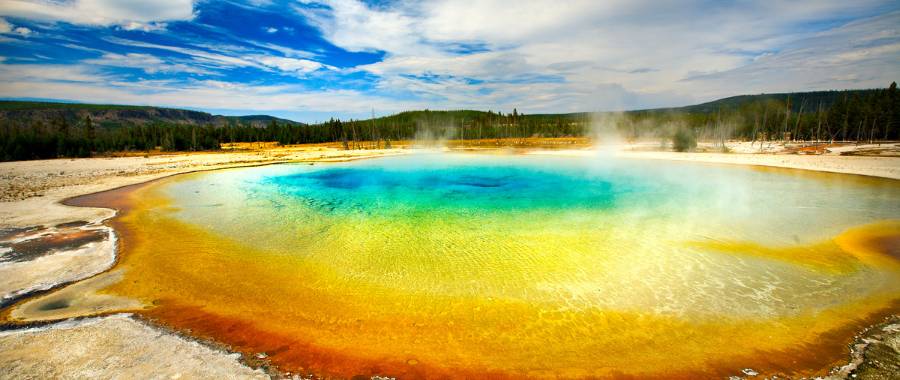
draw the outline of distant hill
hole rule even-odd
[[[0,119],[16,122],[34,123],[38,121],[48,123],[63,118],[73,124],[84,119],[89,115],[94,123],[106,127],[130,126],[157,123],[184,125],[207,125],[220,126],[241,124],[246,126],[263,127],[275,120],[280,124],[302,125],[302,123],[266,115],[230,116],[213,115],[205,112],[181,109],[145,106],[69,103],[23,101],[0,101]]]
[[[861,90],[822,91],[745,95],[733,96],[699,104],[680,107],[645,109],[623,111],[631,115],[664,113],[706,114],[718,112],[720,110],[734,110],[749,105],[767,101],[784,102],[790,100],[791,111],[796,113],[801,111],[806,113],[813,112],[819,107],[826,110],[843,98],[864,97],[875,94],[883,89],[865,89]],[[429,121],[433,124],[488,118],[498,114],[487,111],[465,110],[418,110],[414,111],[405,111],[397,114],[375,118],[375,123],[402,124],[412,121],[420,122]],[[596,113],[590,112],[529,114],[521,115],[522,119],[537,122],[546,122],[552,120],[575,121],[587,119]],[[358,122],[369,122],[373,119],[363,119]],[[509,115],[508,111],[502,115]]]
[[[597,125],[594,113],[541,114],[523,115],[517,111],[500,113],[470,110],[412,111],[366,120],[334,120],[310,125],[265,115],[223,116],[189,110],[143,106],[104,105],[34,101],[0,101],[0,161],[66,157],[84,157],[111,152],[160,150],[167,151],[218,150],[224,142],[275,142],[287,144],[340,142],[346,150],[390,145],[390,141],[412,140],[429,141],[453,139],[465,140],[578,137],[595,136]],[[872,90],[828,91],[782,94],[742,95],[685,107],[628,111],[605,122],[603,128],[613,128],[626,139],[669,139],[676,135],[685,136],[685,140],[696,139],[721,142],[732,137],[751,141],[774,140],[827,141],[900,141],[900,93],[893,82],[888,88]]]
[[[882,89],[864,89],[862,90],[841,90],[786,93],[779,93],[733,96],[695,105],[681,107],[640,110],[632,112],[663,111],[672,111],[690,113],[712,113],[722,109],[735,109],[748,104],[764,101],[772,101],[785,102],[790,100],[791,112],[799,112],[802,106],[804,112],[812,112],[819,107],[826,109],[844,97],[850,98],[855,96],[864,97],[874,94]]]
[[[305,125],[298,122],[267,115],[221,116],[199,111],[149,106],[116,105],[27,101],[0,101],[0,118],[15,122],[33,123],[39,121],[46,123],[63,118],[72,123],[82,120],[89,115],[94,123],[106,127],[142,125],[156,122],[168,124],[189,125],[211,125],[219,127],[229,125],[240,125],[264,128],[274,120],[280,124],[293,125]],[[792,112],[812,112],[820,105],[824,110],[844,97],[867,96],[880,90],[866,90],[823,91],[748,95],[739,95],[690,106],[624,111],[627,114],[681,113],[700,114],[713,113],[725,109],[736,109],[745,105],[767,101],[785,102],[789,99]],[[416,110],[375,118],[375,123],[401,125],[412,122],[432,124],[451,123],[467,120],[490,118],[498,114],[492,112],[471,110]],[[525,114],[522,119],[537,122],[546,122],[552,120],[584,120],[592,114],[587,112],[557,114]],[[371,122],[373,119],[365,119],[358,122]]]

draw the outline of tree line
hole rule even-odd
[[[67,157],[86,157],[124,151],[195,151],[219,149],[222,143],[247,142],[277,142],[283,145],[313,143],[340,142],[345,149],[389,148],[392,141],[418,139],[483,139],[506,138],[538,135],[552,137],[585,135],[589,125],[587,115],[576,119],[561,117],[549,121],[544,118],[527,118],[519,115],[516,110],[509,114],[474,111],[426,111],[405,112],[381,118],[362,120],[347,120],[331,119],[326,122],[308,125],[279,122],[273,119],[264,128],[237,121],[224,125],[188,125],[169,122],[153,121],[138,125],[98,125],[89,116],[73,121],[64,117],[57,117],[49,122],[42,121],[0,120],[0,159],[7,161]]]
[[[617,122],[617,129],[630,139],[670,136],[682,129],[694,134],[699,140],[722,141],[726,139],[738,139],[748,141],[789,141],[822,142],[847,141],[867,142],[900,140],[900,96],[895,82],[885,89],[786,94],[779,97],[761,96],[754,100],[705,108],[705,112],[658,111],[654,110],[629,112]]]
[[[223,125],[205,124],[184,124],[151,120],[142,124],[133,123],[116,125],[105,122],[100,126],[88,116],[74,120],[60,116],[50,120],[0,120],[0,160],[20,160],[65,157],[86,157],[124,151],[184,151],[217,150],[223,143],[275,141],[285,145],[291,144],[338,142],[346,149],[384,148],[399,140],[431,140],[454,139],[471,140],[537,137],[592,137],[601,129],[612,129],[627,139],[670,138],[681,132],[703,140],[722,141],[733,139],[752,141],[788,140],[795,141],[865,141],[900,140],[900,97],[895,82],[886,89],[786,94],[779,96],[748,96],[745,100],[713,102],[704,105],[677,109],[649,110],[599,114],[588,113],[523,115],[515,109],[509,113],[486,111],[412,111],[366,120],[331,120],[311,125],[271,121],[264,127],[236,120]]]

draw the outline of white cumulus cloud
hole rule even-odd
[[[304,59],[290,58],[267,55],[255,55],[248,58],[265,66],[288,72],[309,73],[323,68],[330,67],[318,62],[310,60]]]
[[[21,36],[25,37],[29,36],[33,31],[28,28],[21,26],[17,27],[11,24],[6,20],[0,17],[0,34],[17,34]]]
[[[155,0],[151,1],[137,0],[75,0],[63,2],[59,1],[33,0],[4,0],[0,7],[0,16],[7,16],[46,21],[61,21],[76,24],[104,26],[118,25],[130,29],[151,29],[159,27],[161,21],[178,21],[189,20],[194,17],[193,8],[193,0]]]
[[[884,38],[871,42],[877,46],[845,45],[847,30],[839,25],[855,19],[871,33],[887,33],[872,26],[876,19],[867,19],[889,3],[882,0],[839,1],[835,0],[719,3],[712,1],[665,2],[642,0],[591,1],[523,0],[512,2],[500,0],[440,0],[421,2],[395,2],[374,6],[355,0],[319,0],[297,7],[298,13],[312,22],[331,43],[352,51],[382,51],[387,54],[382,61],[357,68],[380,76],[379,88],[383,91],[411,91],[435,99],[451,99],[478,90],[487,107],[519,105],[519,109],[553,112],[545,97],[565,99],[576,108],[589,110],[682,105],[740,93],[779,90],[789,86],[793,92],[830,86],[841,88],[886,82],[892,73],[881,64],[883,74],[856,83],[828,82],[826,73],[817,73],[825,82],[814,80],[811,75],[790,76],[755,69],[752,86],[741,87],[741,69],[767,65],[800,50],[810,60],[844,59],[831,69],[852,71],[852,58],[874,62],[870,57],[886,55],[895,50]],[[698,77],[698,73],[717,73],[721,77],[733,76],[733,85],[710,85],[711,81],[685,80]],[[831,47],[816,43],[821,49],[804,49],[823,29],[815,24],[835,24],[818,38],[833,42]],[[527,96],[516,96],[529,91],[544,91]],[[900,17],[887,15],[895,23]]]

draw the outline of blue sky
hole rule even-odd
[[[885,87],[900,76],[900,3],[894,1],[619,1],[378,1],[361,2],[356,0],[297,1],[85,0],[51,1],[4,0],[0,5],[0,97],[168,106],[203,110],[223,114],[270,114],[306,122],[390,113],[413,109],[482,109],[538,113],[633,109],[690,104],[738,94],[829,89]]]

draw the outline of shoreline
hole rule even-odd
[[[119,186],[102,188],[104,184],[96,185],[100,190],[77,194],[71,194],[84,189],[77,186],[63,186],[50,190],[49,198],[56,198],[67,189],[71,195],[62,199],[56,199],[53,203],[58,211],[69,210],[69,220],[60,222],[65,216],[44,217],[58,225],[73,222],[75,216],[92,215],[96,217],[78,228],[104,226],[109,229],[113,245],[111,254],[113,261],[109,266],[102,270],[71,281],[58,283],[45,290],[36,290],[23,293],[9,303],[3,302],[4,313],[8,313],[9,306],[21,303],[28,299],[35,299],[104,273],[109,273],[117,264],[119,250],[114,229],[107,224],[118,214],[118,210],[106,208],[90,208],[68,205],[72,199],[94,194],[135,186],[142,186],[169,177],[181,174],[196,172],[287,163],[318,162],[328,162],[383,157],[387,155],[406,154],[409,150],[393,149],[400,152],[392,152],[372,154],[377,151],[354,151],[360,153],[370,153],[347,156],[339,156],[282,160],[275,159],[263,162],[246,162],[229,165],[223,165],[155,173],[144,176],[124,177],[115,177],[132,179],[119,182]],[[778,167],[790,169],[861,175],[900,180],[900,158],[891,158],[889,169],[897,169],[871,173],[859,170],[848,172],[836,172],[814,167],[792,167],[790,162],[768,159],[749,158],[740,156],[786,157],[776,155],[733,153],[729,154],[713,153],[636,152],[629,151],[614,152],[615,157],[642,159],[660,159],[707,163]],[[184,335],[165,326],[161,326],[139,316],[127,314],[126,318],[138,324],[127,328],[134,330],[145,328],[153,330],[160,336],[172,337],[176,340],[187,341],[203,346],[196,352],[201,352],[204,347],[213,351],[210,355],[229,357],[238,356],[237,362],[241,365],[235,371],[243,373],[244,369],[251,370],[255,379],[264,369],[267,376],[284,376],[284,373],[268,371],[264,358],[255,358],[235,353],[212,342],[208,342]],[[119,312],[107,314],[64,319],[60,321],[50,321],[27,323],[22,328],[11,328],[7,325],[0,329],[0,342],[7,337],[19,334],[41,334],[54,335],[53,331],[61,329],[77,329],[81,326],[105,324],[106,320],[117,320],[126,314]],[[860,346],[859,341],[853,341],[848,352],[848,364],[843,367],[832,369],[825,378],[848,378],[863,361],[854,364],[859,354],[864,356],[867,346]],[[589,157],[601,154],[596,150],[569,150],[529,151],[524,154],[537,155],[554,155],[574,157]],[[35,197],[9,202],[0,202],[0,216],[9,211],[2,207],[9,203],[24,203]],[[861,332],[860,336],[866,332],[879,329],[890,322],[890,321],[871,325]],[[16,222],[36,220],[41,217],[26,216],[19,219],[12,219]],[[108,335],[123,335],[124,331],[107,331]],[[737,157],[723,162],[719,155]],[[839,156],[829,156],[839,158],[836,162],[853,157]],[[21,223],[3,227],[28,227]],[[3,364],[4,350],[0,350],[0,364]],[[167,346],[160,346],[155,348],[165,353]],[[191,155],[176,155],[175,158],[190,158]],[[78,211],[86,209],[92,210],[88,212]],[[52,161],[71,161],[66,159]],[[687,154],[692,156],[676,157]],[[3,219],[5,224],[10,219]],[[126,323],[115,328],[122,328]],[[818,156],[809,159],[822,158]]]
[[[188,336],[130,313],[108,312],[62,319],[26,322],[19,324],[4,323],[0,329],[0,346],[11,347],[17,338],[46,339],[59,351],[80,351],[75,345],[68,344],[72,339],[71,335],[81,336],[86,329],[93,335],[102,335],[106,345],[130,347],[129,342],[139,337],[143,338],[144,349],[156,362],[153,371],[163,367],[174,378],[186,372],[193,373],[193,377],[264,378],[278,377],[282,374],[269,372],[264,362],[259,361],[253,366],[247,365],[252,359],[229,350],[225,346]],[[51,273],[52,282],[19,290],[0,304],[2,313],[8,314],[14,305],[53,294],[103,275],[114,269],[119,257],[119,248],[115,230],[107,224],[120,212],[114,208],[97,208],[69,205],[71,199],[143,185],[177,175],[197,172],[290,163],[350,161],[360,159],[407,154],[401,150],[357,151],[350,152],[338,151],[323,155],[318,149],[312,152],[318,157],[304,156],[289,159],[253,160],[235,163],[231,161],[217,165],[204,165],[199,168],[192,166],[182,170],[162,171],[143,176],[123,177],[83,190],[77,185],[50,189],[47,196],[30,197],[10,202],[0,202],[0,206],[11,203],[19,203],[19,207],[27,210],[35,198],[51,198],[42,202],[52,204],[58,214],[42,223],[31,214],[18,219],[4,219],[4,229],[52,225],[58,226],[74,222],[85,222],[80,227],[96,227],[109,229],[110,238],[104,241],[112,245],[98,248],[104,254],[100,268],[92,267],[77,274],[72,278],[62,278]],[[61,375],[76,368],[66,361],[40,369],[32,367],[20,374]],[[188,357],[204,357],[203,363],[187,362],[173,366],[167,362],[173,346],[182,348]],[[151,363],[133,363],[135,368],[123,368],[108,374],[119,376],[130,374],[136,376],[147,373],[148,368],[139,368]],[[0,349],[0,365],[16,364],[21,358],[5,358],[4,350]],[[104,363],[87,361],[86,369],[104,368]],[[11,273],[22,268],[0,266],[0,275],[5,268]],[[219,361],[226,372],[206,364]],[[52,358],[38,352],[39,362],[43,363]],[[111,350],[96,356],[101,359],[116,352]],[[57,257],[69,251],[54,252],[48,257]],[[44,263],[28,261],[40,270]],[[57,163],[76,160],[60,159],[46,161]],[[29,347],[20,348],[16,353],[29,352]],[[0,216],[11,211],[0,207]],[[191,155],[176,155],[171,158],[183,158]],[[93,329],[89,326],[105,326],[101,329]],[[69,356],[79,353],[68,352]]]
[[[896,180],[900,180],[900,158],[890,157],[843,156],[835,155],[823,155],[817,156],[762,153],[735,153],[647,151],[624,149],[615,149],[606,151],[594,149],[575,149],[573,150],[552,150],[527,152],[528,155],[543,155],[573,157],[595,157],[599,159],[610,157],[614,158],[633,159],[662,160],[697,163],[767,167],[849,175],[853,175]]]
[[[77,223],[74,231],[95,230],[105,230],[109,237],[98,243],[90,243],[78,248],[85,251],[59,249],[51,246],[36,259],[17,262],[0,262],[0,310],[7,309],[12,305],[41,294],[51,293],[69,285],[92,278],[114,268],[117,262],[118,243],[115,230],[106,223],[117,215],[118,210],[107,207],[103,208],[67,205],[72,199],[134,186],[140,186],[177,175],[197,172],[290,163],[321,162],[338,162],[406,154],[403,150],[324,151],[316,146],[315,150],[304,151],[313,154],[285,159],[281,156],[269,156],[275,159],[260,160],[255,151],[248,160],[209,164],[201,161],[199,165],[177,167],[170,171],[157,171],[151,174],[128,176],[99,177],[100,183],[64,185],[48,189],[45,194],[9,201],[6,193],[0,200],[0,254],[20,243],[44,237],[53,238],[55,233],[63,238],[73,231],[60,232],[59,228],[68,224]],[[79,162],[74,159],[48,160],[0,163],[0,175],[4,165],[35,163],[40,166],[49,163]],[[172,159],[197,157],[192,154],[165,156]],[[111,160],[108,158],[88,158],[81,161]],[[234,158],[235,153],[225,153],[227,158]],[[37,233],[29,235],[24,232],[30,229]],[[38,215],[34,210],[45,211]]]

